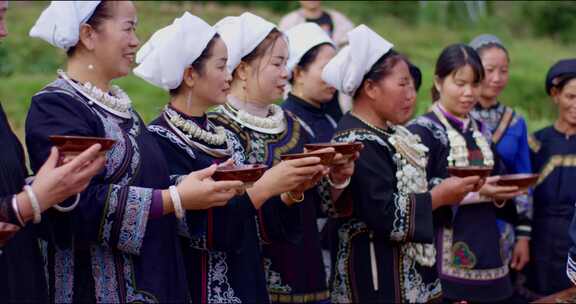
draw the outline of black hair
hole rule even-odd
[[[391,50],[385,54],[378,59],[375,64],[373,64],[371,68],[364,76],[360,84],[353,97],[356,98],[367,80],[377,82],[381,80],[390,74],[392,70],[399,62],[403,61],[408,64],[408,61],[405,57],[394,50]]]
[[[508,51],[504,46],[499,43],[494,42],[490,42],[485,44],[484,44],[479,47],[475,49],[477,53],[481,56],[483,52],[484,52],[490,49],[495,48],[502,50],[505,54],[509,62],[510,62],[510,59]]]
[[[317,58],[321,48],[326,45],[332,46],[332,44],[328,43],[323,43],[318,45],[317,45],[312,48],[305,53],[301,58],[297,65],[296,65],[300,70],[307,71],[311,64],[315,62]],[[293,77],[289,79],[290,84],[293,84],[293,80],[294,78]]]
[[[99,3],[96,7],[92,15],[85,23],[89,25],[93,28],[97,30],[104,22],[106,20],[113,18],[114,14],[113,9],[114,11],[115,1],[110,1],[104,0]],[[76,51],[76,47],[74,46],[68,49],[66,53],[68,57],[72,57]]]
[[[214,46],[217,40],[220,39],[220,34],[216,33],[207,44],[200,56],[194,61],[191,65],[197,73],[201,76],[204,74],[206,61],[212,56]],[[169,93],[172,97],[173,96],[177,95],[181,86],[170,90]]]
[[[454,44],[445,48],[441,53],[437,60],[434,74],[438,79],[442,80],[456,71],[468,65],[472,68],[474,75],[474,83],[479,84],[484,79],[485,75],[481,59],[477,52],[469,46],[464,44]],[[434,84],[431,89],[432,100],[433,102],[439,100],[440,95]]]

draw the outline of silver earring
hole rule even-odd
[[[86,67],[90,70],[93,70],[94,68],[95,67],[91,64],[90,64]]]

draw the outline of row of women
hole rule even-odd
[[[534,197],[536,201],[532,222],[525,188],[497,186],[498,174],[530,171],[526,124],[520,116],[496,101],[507,80],[508,52],[494,36],[481,36],[470,45],[458,44],[445,48],[436,63],[432,110],[410,122],[422,76],[419,69],[370,28],[360,25],[348,33],[349,44],[338,52],[330,37],[317,24],[303,23],[283,33],[272,23],[250,13],[224,18],[214,26],[187,12],[157,32],[138,50],[136,8],[130,1],[54,1],[43,12],[29,34],[67,51],[67,69],[58,71],[57,78],[34,95],[26,121],[26,142],[35,179],[27,181],[22,150],[2,114],[2,138],[10,143],[2,147],[0,222],[20,229],[2,246],[0,281],[1,302],[110,302],[278,303],[482,301],[501,301],[513,296],[509,265],[520,270],[528,260],[528,240],[533,227],[532,245],[537,247],[534,287],[545,293],[568,282],[564,269],[568,246],[568,217],[576,194],[568,185],[575,173],[564,168],[574,158],[576,119],[576,61],[562,61],[551,69],[545,86],[559,107],[557,124],[536,133],[533,140],[536,171],[544,168]],[[134,74],[150,84],[167,90],[167,104],[147,127],[140,118],[127,94],[110,81],[128,75],[135,60]],[[325,166],[314,156],[280,162],[280,154],[302,152],[306,143],[327,142],[362,142],[364,150],[350,157],[337,154],[332,166]],[[104,137],[116,140],[114,147],[103,155],[98,144],[57,166],[59,155],[48,139],[52,134]],[[215,181],[210,178],[219,164],[264,164],[270,167],[250,188],[237,181]],[[339,119],[326,114],[324,105],[337,91],[353,98],[352,110]],[[449,177],[447,166],[485,165],[493,167],[493,177]],[[275,105],[289,82],[291,88],[280,107]],[[328,218],[320,234],[317,219]],[[1,2],[0,14],[4,14],[8,4]],[[323,257],[322,249],[328,250],[330,258]],[[559,260],[553,255],[564,250]]]

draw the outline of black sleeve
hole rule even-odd
[[[433,239],[433,220],[431,198],[429,192],[416,194],[412,193],[405,194],[397,192],[396,168],[392,159],[390,148],[374,141],[366,140],[359,159],[356,163],[356,168],[352,179],[351,186],[353,193],[355,215],[380,237],[399,242],[412,242],[431,243]]]

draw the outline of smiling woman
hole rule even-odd
[[[517,187],[507,187],[495,185],[497,178],[487,178],[486,183],[482,183],[460,203],[458,207],[451,210],[444,210],[448,213],[437,226],[439,239],[436,248],[439,253],[438,270],[442,285],[444,297],[453,301],[463,300],[472,301],[499,301],[507,299],[512,293],[512,286],[510,281],[508,260],[501,255],[500,233],[497,224],[497,218],[513,223],[517,214],[515,204],[496,204],[496,201],[504,201],[523,194]],[[437,183],[449,176],[448,166],[462,167],[481,166],[492,168],[492,175],[504,174],[504,168],[492,145],[489,130],[470,115],[481,93],[481,84],[485,77],[481,59],[475,50],[463,43],[447,46],[438,57],[432,94],[435,103],[430,112],[419,117],[412,122],[409,129],[418,134],[429,150],[428,179],[431,184]]]
[[[576,189],[573,184],[576,177],[576,58],[571,58],[558,61],[548,71],[545,84],[546,90],[557,109],[557,117],[554,124],[535,132],[530,138],[531,158],[534,171],[540,174],[540,178],[534,190],[534,209],[533,232],[531,242],[532,252],[537,252],[527,267],[528,282],[527,287],[536,293],[545,295],[554,293],[572,286],[569,279],[576,283],[576,221],[574,217],[574,204],[576,200]],[[568,263],[566,266],[566,255],[568,251]],[[569,270],[566,277],[564,269]]]
[[[152,134],[148,132],[138,113],[133,109],[130,98],[119,87],[110,85],[111,80],[125,76],[130,73],[139,41],[135,35],[136,9],[131,1],[53,1],[40,17],[30,34],[68,52],[67,70],[58,72],[58,78],[35,95],[27,118],[26,134],[32,169],[36,172],[48,154],[51,135],[75,135],[107,138],[116,140],[116,144],[107,154],[108,160],[104,169],[91,182],[68,213],[51,212],[48,216],[53,224],[45,229],[55,238],[47,238],[43,244],[47,265],[51,302],[188,302],[188,295],[176,219],[184,218],[184,210],[204,209],[225,204],[236,192],[230,188],[240,187],[243,183],[236,181],[215,182],[207,179],[216,170],[215,166],[176,178],[181,182],[176,186],[172,185],[168,168],[161,150]],[[167,257],[159,260],[158,256]]]

